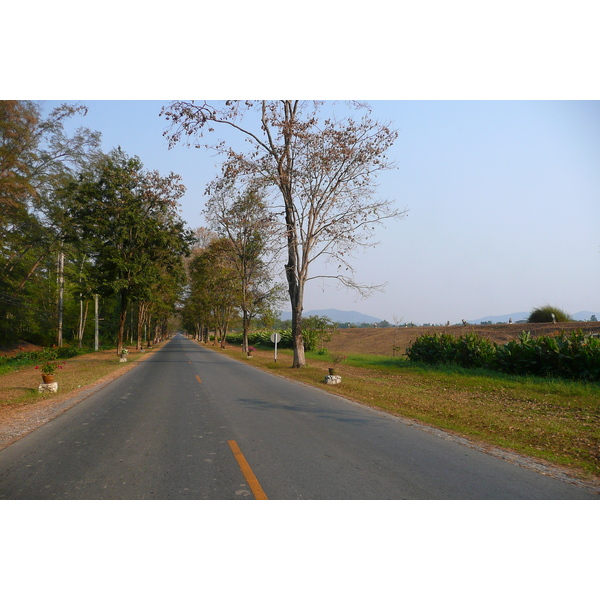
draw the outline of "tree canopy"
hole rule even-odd
[[[104,158],[95,170],[85,173],[65,187],[64,193],[71,201],[70,215],[78,241],[89,248],[91,260],[89,277],[93,291],[105,295],[115,293],[119,295],[121,304],[117,351],[121,349],[127,311],[132,300],[147,301],[152,300],[152,293],[167,275],[176,275],[182,268],[182,257],[188,252],[192,236],[177,213],[177,201],[185,191],[178,175],[171,174],[163,178],[157,171],[144,171],[140,158],[127,156],[121,149],[117,149]]]
[[[227,243],[223,245],[223,258],[228,260],[233,268],[233,274],[237,287],[237,304],[242,316],[242,347],[245,352],[248,347],[248,333],[252,319],[258,314],[270,311],[280,298],[280,287],[275,284],[272,272],[272,265],[275,254],[274,243],[277,227],[260,190],[253,186],[240,191],[226,181],[220,180],[207,204],[205,212],[208,220],[218,235],[222,236]]]
[[[56,308],[48,298],[48,292],[54,292],[55,284],[50,276],[58,253],[64,253],[65,209],[55,192],[59,186],[99,155],[100,134],[81,127],[69,136],[65,131],[65,126],[71,116],[87,113],[84,106],[63,104],[44,118],[40,104],[29,101],[0,101],[0,262],[0,338],[4,344],[25,335],[46,341],[56,322]]]

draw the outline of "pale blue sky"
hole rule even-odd
[[[357,279],[366,283],[389,282],[385,292],[357,302],[355,294],[313,282],[306,291],[305,310],[332,308],[357,311],[383,319],[443,323],[527,310],[549,302],[572,312],[600,309],[600,101],[373,101],[373,116],[393,123],[400,133],[390,154],[399,168],[380,175],[378,195],[396,200],[398,207],[410,209],[403,221],[390,222],[375,233],[381,244],[365,253],[356,253]],[[204,187],[218,172],[218,159],[207,151],[180,147],[169,151],[163,133],[167,122],[158,116],[164,101],[85,101],[90,113],[80,123],[102,132],[105,151],[120,145],[128,154],[139,156],[147,169],[180,173],[188,190],[182,202],[182,215],[192,228],[203,224]]]
[[[373,104],[376,116],[391,120],[400,133],[392,153],[400,168],[381,177],[380,193],[411,209],[406,219],[377,232],[382,244],[356,260],[358,280],[389,283],[386,293],[355,303],[353,295],[316,285],[307,290],[305,309],[333,308],[356,310],[380,318],[420,322],[451,322],[530,309],[544,303],[560,304],[566,311],[600,310],[600,110],[596,58],[600,49],[595,5],[587,0],[574,0],[568,5],[510,0],[500,7],[484,3],[427,1],[399,5],[390,12],[389,3],[374,2],[365,7],[335,2],[282,6],[272,2],[230,3],[226,15],[201,3],[178,11],[151,10],[129,1],[65,19],[71,5],[43,9],[42,19],[30,20],[31,6],[17,3],[7,7],[6,23],[29,22],[27,44],[19,27],[6,28],[1,44],[13,60],[5,61],[1,96],[13,98],[120,99],[290,97],[393,99]],[[106,151],[120,144],[128,154],[137,154],[148,168],[179,173],[188,188],[182,212],[192,227],[199,225],[205,184],[216,174],[215,160],[202,150],[168,149],[162,134],[166,122],[158,116],[163,101],[102,101],[89,102],[88,127],[102,131]],[[281,27],[282,11],[290,10],[285,29]]]

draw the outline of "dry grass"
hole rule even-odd
[[[126,369],[137,360],[150,354],[137,352],[130,350],[127,363],[120,363],[115,350],[107,350],[78,356],[73,358],[57,361],[63,368],[57,371],[55,378],[59,385],[58,393],[51,395],[58,401],[73,392],[119,370]],[[49,393],[38,393],[38,387],[42,382],[40,371],[33,366],[26,366],[0,376],[0,419],[3,409],[35,403],[45,398]]]

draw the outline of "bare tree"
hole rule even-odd
[[[163,109],[161,113],[172,125],[167,134],[171,146],[181,142],[191,145],[216,149],[225,156],[223,171],[225,177],[235,180],[258,180],[262,185],[274,187],[283,203],[281,210],[284,218],[287,255],[285,270],[292,313],[292,331],[295,367],[305,366],[302,326],[303,298],[311,264],[321,256],[337,262],[338,274],[332,277],[364,294],[373,289],[354,281],[350,259],[352,250],[359,246],[369,245],[374,226],[386,219],[402,217],[406,212],[395,209],[391,201],[371,199],[375,191],[374,178],[378,172],[392,167],[385,154],[398,135],[389,126],[371,119],[369,107],[353,102],[352,107],[361,111],[359,118],[347,117],[340,119],[319,117],[320,103],[284,100],[254,102],[228,101],[220,108],[204,103],[178,101]],[[243,135],[248,146],[245,152],[236,151],[232,145],[221,142],[214,145],[200,143],[203,134],[214,129],[215,125],[226,126]]]
[[[242,347],[244,352],[248,352],[248,335],[252,318],[258,313],[271,307],[279,298],[279,287],[273,283],[271,263],[276,255],[272,241],[276,231],[276,224],[259,189],[252,187],[239,191],[229,181],[219,180],[215,183],[215,190],[207,203],[205,212],[208,221],[215,229],[217,233],[229,240],[229,257],[235,270],[237,283],[239,290],[239,305],[242,315],[243,338]]]

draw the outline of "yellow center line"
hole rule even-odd
[[[242,472],[254,495],[255,499],[260,500],[266,500],[268,499],[249,465],[241,451],[237,443],[233,440],[229,440],[228,443],[239,465]]]
[[[202,383],[202,382],[199,376],[197,375],[195,376],[198,382],[201,383]]]

